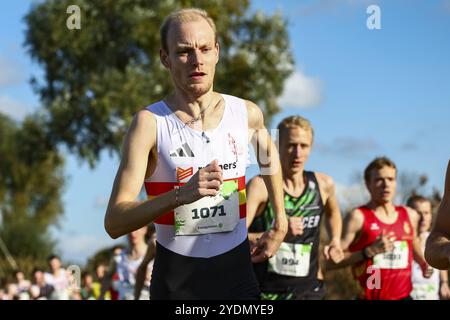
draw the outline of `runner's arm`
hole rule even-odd
[[[268,195],[267,190],[265,186],[264,181],[261,176],[256,176],[251,179],[247,185],[246,191],[247,199],[247,217],[246,215],[247,223],[247,228],[249,228],[255,218],[261,215],[268,200]],[[263,232],[249,232],[248,235],[250,243],[252,244],[256,243],[258,238],[262,236]]]
[[[406,207],[410,221],[412,226],[413,238],[413,255],[414,259],[421,267],[423,270],[425,267],[425,265],[428,266],[427,262],[425,260],[422,250],[420,242],[420,240],[417,233],[419,220],[419,216],[417,212],[413,209],[408,207]]]
[[[333,179],[329,176],[323,174],[319,174],[319,181],[323,181],[324,188],[327,196],[324,207],[325,212],[326,216],[326,220],[331,240],[329,244],[334,244],[340,247],[341,246],[342,226],[342,216],[339,207],[338,201],[336,195],[335,189],[335,185]]]
[[[439,291],[441,299],[445,300],[449,300],[450,298],[450,288],[448,282],[448,270],[440,270],[440,286]]]
[[[150,152],[156,145],[156,120],[152,113],[142,109],[134,118],[128,132],[124,142],[121,162],[117,173],[115,179],[106,213],[104,222],[107,233],[113,238],[117,238],[140,228],[148,224],[161,215],[174,209],[175,205],[175,191],[171,191],[147,201],[136,201],[144,180]]]
[[[426,259],[432,266],[441,270],[445,270],[450,269],[450,160],[448,165],[443,199],[438,210],[436,221],[428,238],[425,251],[425,255]]]
[[[330,176],[320,173],[316,174],[321,189],[321,193],[324,199],[324,209],[326,220],[327,231],[330,236],[330,242],[324,248],[325,259],[333,259],[336,264],[344,258],[344,254],[341,246],[342,226],[342,218],[335,190],[335,185],[333,180]]]
[[[276,252],[287,233],[288,223],[285,212],[284,205],[282,181],[282,172],[278,152],[267,130],[264,125],[264,119],[261,110],[252,102],[246,101],[248,117],[249,137],[252,141],[256,156],[268,193],[271,204],[274,211],[274,223],[272,229],[264,233],[260,239],[260,243],[253,252],[253,262],[260,262],[275,255]]]
[[[360,211],[357,209],[349,213],[344,221],[344,227],[343,236],[341,241],[341,245],[344,250],[344,258],[339,263],[335,263],[331,260],[327,260],[326,265],[327,269],[333,269],[342,268],[351,265],[355,264],[364,260],[363,250],[352,252],[348,250],[349,246],[354,242],[358,234],[362,230],[364,220],[363,216]]]

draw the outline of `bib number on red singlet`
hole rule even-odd
[[[373,260],[373,264],[375,268],[384,269],[405,269],[408,267],[409,247],[406,241],[394,241],[394,248],[392,252],[387,252],[378,254],[374,256]]]

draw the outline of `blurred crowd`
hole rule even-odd
[[[142,228],[133,232],[128,235],[128,247],[116,246],[112,249],[112,257],[109,263],[98,263],[95,267],[95,272],[82,271],[76,266],[63,267],[60,257],[55,255],[48,256],[48,269],[35,268],[32,272],[31,279],[27,279],[23,271],[17,270],[10,276],[0,280],[0,300],[118,300],[149,299],[149,288],[153,263],[155,240],[153,226]]]

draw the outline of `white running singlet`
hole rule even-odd
[[[222,169],[224,182],[221,187],[220,195],[215,197],[204,197],[193,203],[179,207],[155,220],[158,243],[168,249],[183,256],[208,258],[222,254],[234,248],[243,242],[247,238],[246,216],[245,173],[248,160],[248,119],[245,101],[236,97],[222,94],[225,103],[223,116],[219,124],[215,129],[203,132],[195,130],[184,124],[170,109],[162,100],[146,108],[154,114],[157,124],[157,164],[152,176],[144,181],[147,194],[149,199],[174,189],[175,185],[183,185],[200,169],[217,159]]]

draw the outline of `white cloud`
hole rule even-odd
[[[21,120],[30,112],[31,108],[30,106],[25,103],[16,100],[4,95],[0,95],[0,112],[3,113],[16,120]]]
[[[58,237],[57,248],[62,254],[63,260],[68,261],[84,264],[88,261],[86,260],[91,257],[100,250],[118,243],[122,243],[124,241],[110,239],[106,234],[103,236],[97,236],[89,234],[75,234],[71,233],[69,234],[62,234]]]
[[[19,63],[15,60],[8,58],[4,56],[0,55],[0,88],[4,87],[9,86],[17,85],[24,81],[23,69]]]
[[[322,96],[322,83],[320,79],[316,78],[307,77],[302,71],[298,70],[292,74],[290,78],[287,79],[285,86],[284,91],[278,102],[282,108],[293,107],[298,107],[303,108],[308,107],[312,107],[320,105],[323,99]]]
[[[342,137],[336,137],[332,142],[326,143],[317,143],[316,148],[319,152],[327,154],[335,154],[341,156],[353,156],[363,154],[371,153],[376,151],[380,149],[379,145],[373,138],[369,137],[348,137],[344,136]]]
[[[345,185],[336,183],[336,195],[343,215],[347,214],[351,210],[362,205],[367,203],[370,197],[368,192],[364,184],[362,183],[350,185]]]

